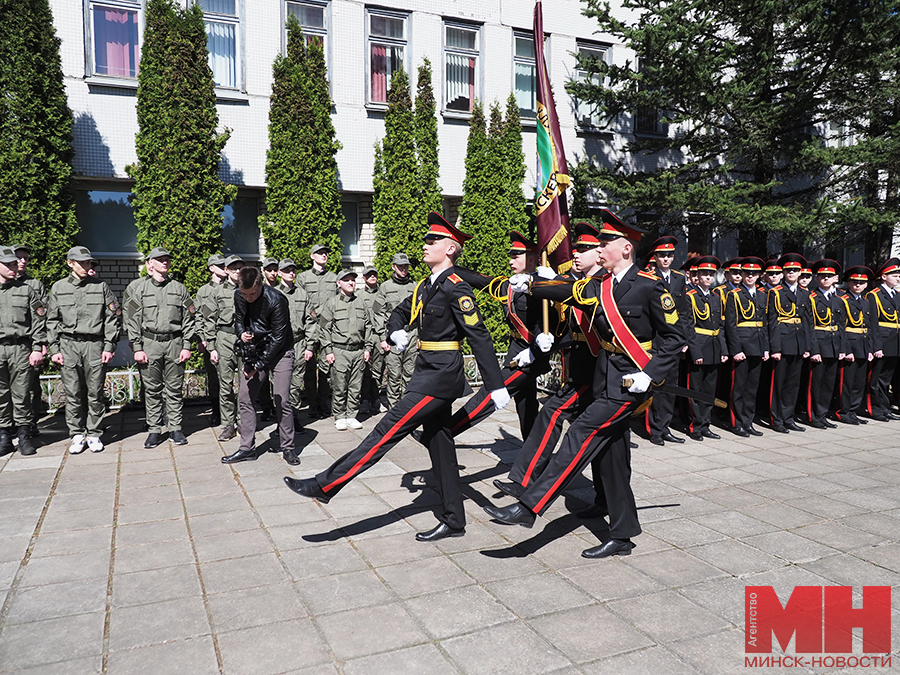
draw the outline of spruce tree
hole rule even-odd
[[[321,42],[317,40],[306,43],[298,20],[291,14],[287,22],[287,55],[277,55],[273,68],[273,88],[270,100],[269,127],[270,146],[267,155],[267,213],[260,217],[260,226],[266,245],[267,254],[277,258],[291,258],[302,268],[309,259],[309,249],[315,243],[324,243],[334,254],[341,251],[339,232],[343,221],[337,177],[336,153],[342,147],[336,138],[331,116],[331,107],[324,54]],[[341,255],[330,255],[327,266],[336,271],[341,265]]]
[[[74,241],[78,230],[71,187],[73,150],[72,145],[73,117],[67,105],[59,50],[60,46],[47,0],[4,0],[0,6],[0,166],[0,242],[28,244],[32,250],[31,272],[50,283],[66,273],[65,254]]]
[[[519,107],[514,95],[510,94],[507,103],[501,143],[501,164],[497,167],[502,173],[502,203],[505,207],[508,221],[507,231],[517,231],[527,236],[533,235],[529,231],[529,220],[526,209],[527,204],[522,191],[522,187],[526,172],[522,143],[521,121]]]
[[[138,249],[145,254],[157,246],[164,246],[172,255],[172,273],[182,279],[192,294],[207,280],[206,258],[222,246],[222,212],[225,204],[235,199],[237,186],[223,184],[217,173],[221,152],[229,137],[229,132],[219,133],[213,77],[208,64],[207,40],[201,7],[193,4],[185,11],[170,0],[147,0],[137,103],[139,131],[136,138],[137,164],[125,168],[135,182],[132,201],[138,232]]]
[[[424,215],[431,211],[443,212],[443,199],[439,181],[439,164],[436,108],[432,82],[432,70],[430,61],[426,58],[418,70],[417,91],[415,105],[416,147],[419,170],[420,208]]]

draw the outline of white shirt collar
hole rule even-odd
[[[616,282],[621,282],[625,275],[626,275],[633,265],[633,264],[627,268],[619,273],[613,276]]]

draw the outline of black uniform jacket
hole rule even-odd
[[[752,298],[746,286],[742,285],[728,293],[726,297],[725,318],[725,330],[728,355],[733,356],[741,352],[750,357],[761,357],[770,350],[768,332],[766,325],[766,295],[758,289]]]
[[[847,353],[852,353],[855,359],[867,359],[869,353],[874,353],[873,342],[872,314],[869,302],[864,296],[854,297],[852,293],[847,292],[840,297],[843,304],[846,323],[845,335],[847,344]]]
[[[687,297],[687,293],[690,288],[689,284],[683,271],[677,270],[670,270],[670,274],[668,282],[665,279],[658,271],[655,275],[660,278],[665,288],[674,298],[677,312],[681,323],[682,332],[689,344],[691,340],[694,326],[691,307]]]
[[[261,295],[252,303],[248,303],[241,294],[239,289],[234,291],[235,303],[235,330],[239,339],[243,332],[253,333],[257,345],[263,345],[263,349],[255,365],[258,370],[271,370],[282,357],[287,350],[293,347],[293,337],[290,318],[288,297],[274,288],[263,283]]]
[[[450,267],[439,275],[427,293],[424,291],[427,279],[418,283],[417,290],[394,309],[388,320],[387,335],[412,325],[418,329],[418,337],[421,342],[457,342],[466,338],[474,354],[485,386],[489,392],[505,387],[490,335],[474,301],[472,288]],[[414,372],[407,387],[408,391],[443,399],[454,399],[463,395],[466,387],[462,352],[458,349],[437,350],[419,349]],[[423,305],[413,317],[413,297]]]
[[[673,297],[655,275],[641,271],[634,265],[628,269],[620,283],[614,287],[613,296],[623,320],[639,342],[653,344],[647,350],[651,358],[642,370],[655,382],[663,382],[676,363],[685,341]],[[601,277],[591,277],[580,293],[584,302],[579,303],[572,296],[573,281],[538,282],[532,285],[532,293],[539,297],[572,302],[592,315],[594,328],[606,345],[613,345],[615,336],[608,320],[599,303],[602,279],[607,278],[606,274]],[[626,402],[643,400],[647,394],[633,394],[622,386],[622,378],[641,369],[621,350],[612,351],[604,347],[597,356],[593,382],[594,396]]]
[[[704,366],[717,365],[721,362],[721,355],[727,353],[725,334],[722,318],[721,300],[718,293],[711,291],[705,295],[700,289],[692,289],[687,292],[687,300],[692,311],[694,329],[692,337],[688,341],[689,355],[692,362],[702,358]]]
[[[778,285],[768,291],[768,302],[767,315],[769,338],[769,352],[790,355],[801,355],[811,350],[811,311],[808,294],[798,286],[796,294],[784,285]]]
[[[900,356],[900,329],[897,324],[900,320],[900,288],[896,289],[892,299],[883,286],[879,285],[867,293],[872,321],[873,351],[883,351],[885,357],[893,357]]]
[[[813,322],[811,353],[829,359],[837,359],[840,355],[848,353],[848,345],[845,331],[846,325],[846,316],[844,303],[836,291],[826,296],[816,289],[810,293],[811,311]]]

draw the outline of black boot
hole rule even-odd
[[[30,438],[30,426],[28,425],[18,426],[17,432],[18,442],[18,448],[21,455],[28,456],[36,454],[36,450]]]
[[[0,457],[16,452],[13,444],[11,435],[8,429],[4,428],[0,428]]]

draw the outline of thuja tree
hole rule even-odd
[[[207,40],[201,7],[193,4],[187,9],[181,9],[171,0],[149,0],[146,6],[144,38],[140,68],[137,108],[139,131],[136,138],[137,164],[125,168],[134,181],[133,204],[138,233],[138,249],[144,253],[157,246],[165,246],[172,255],[172,272],[182,278],[192,294],[207,280],[206,258],[222,246],[222,212],[225,205],[234,199],[238,188],[223,184],[217,173],[221,152],[229,137],[229,132],[219,133],[213,77],[208,64]]]
[[[340,148],[331,118],[331,106],[324,53],[320,40],[305,41],[299,21],[292,14],[287,21],[287,54],[277,56],[273,68],[273,91],[270,99],[269,132],[270,147],[267,153],[267,213],[260,218],[260,225],[265,241],[267,254],[279,258],[291,258],[302,267],[309,259],[309,249],[315,243],[323,243],[333,252],[341,251],[339,232],[343,221],[337,175],[336,154]],[[337,271],[341,263],[341,255],[330,255],[327,266]]]
[[[417,93],[415,103],[415,116],[416,148],[419,170],[420,207],[423,213],[434,211],[441,212],[443,205],[442,193],[439,183],[439,167],[437,122],[435,100],[432,83],[432,70],[430,61],[426,58],[418,70]]]
[[[526,209],[527,204],[523,194],[522,187],[526,172],[522,143],[521,121],[518,102],[511,93],[507,101],[505,121],[503,123],[501,136],[496,143],[497,165],[501,175],[501,202],[505,208],[506,221],[505,228],[508,232],[514,230],[528,236],[534,236],[529,230],[529,220]]]
[[[66,102],[59,50],[60,44],[53,26],[48,0],[4,0],[0,6],[0,158],[0,241],[25,243],[32,248],[33,262],[30,269],[37,276],[51,282],[65,274],[65,253],[74,241],[78,229],[70,184],[73,172],[71,161],[73,156],[72,141],[73,118]]]

